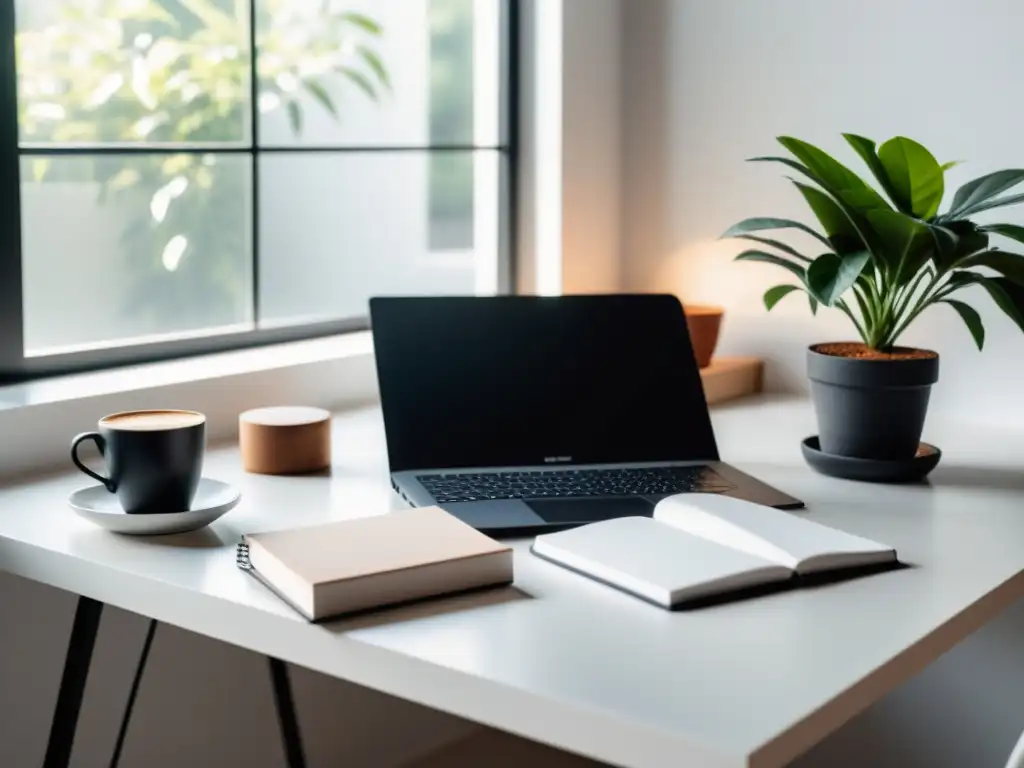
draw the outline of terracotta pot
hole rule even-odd
[[[710,363],[717,344],[724,308],[716,306],[700,305],[684,305],[684,310],[695,356],[699,367],[706,368]]]

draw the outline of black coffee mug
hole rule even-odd
[[[172,410],[146,410],[117,413],[105,417],[98,422],[98,431],[79,434],[71,441],[71,459],[80,470],[103,484],[109,492],[116,494],[124,511],[129,514],[174,513],[189,510],[200,480],[205,449],[205,415],[194,411]],[[104,458],[107,472],[106,478],[87,467],[78,456],[78,445],[92,439]]]

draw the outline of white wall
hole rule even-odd
[[[577,0],[565,3],[563,77],[563,278],[565,291],[579,293],[615,290],[620,281],[618,251],[620,232],[619,182],[621,137],[620,133],[619,60],[619,0]]]
[[[540,294],[607,292],[617,290],[620,283],[620,202],[619,197],[621,141],[620,98],[620,0],[525,0],[522,7],[527,21],[524,37],[525,56],[536,62],[536,67],[521,73],[523,112],[521,129],[519,250],[516,267],[519,292]]]
[[[1017,35],[1024,18],[1024,7],[1014,0],[978,0],[966,4],[947,0],[864,0],[852,4],[809,0],[745,0],[741,3],[700,0],[631,2],[626,19],[628,47],[624,93],[627,119],[624,260],[628,287],[675,290],[690,301],[717,302],[727,307],[722,350],[766,355],[772,385],[802,389],[805,346],[810,343],[853,336],[844,317],[834,310],[813,321],[801,296],[791,296],[767,316],[760,301],[765,288],[785,280],[785,274],[768,266],[730,263],[736,244],[713,242],[729,225],[747,216],[772,215],[807,219],[804,205],[777,165],[744,163],[748,156],[783,153],[773,137],[792,134],[833,151],[857,170],[863,167],[838,134],[846,130],[882,140],[901,133],[923,142],[942,160],[969,161],[949,174],[950,187],[998,168],[1024,166],[1020,121],[1024,114],[1015,98],[1024,72],[1024,52]],[[933,395],[935,409],[972,408],[972,418],[999,421],[1020,402],[1017,382],[1024,376],[1024,336],[983,297],[972,295],[989,331],[986,353],[978,354],[957,316],[946,306],[928,310],[904,341],[938,350],[943,358],[941,380]],[[1024,222],[1023,208],[998,215],[1006,221]]]
[[[625,288],[677,292],[684,300],[723,304],[727,309],[720,351],[766,356],[769,386],[804,391],[804,348],[812,342],[852,336],[842,316],[832,312],[813,320],[800,296],[789,297],[768,316],[760,295],[786,276],[762,265],[732,264],[735,244],[714,241],[730,224],[749,216],[808,217],[779,167],[745,164],[744,157],[781,153],[772,137],[788,133],[818,144],[857,166],[839,134],[847,130],[883,140],[899,133],[918,139],[944,160],[970,161],[949,174],[952,186],[997,168],[1024,166],[1019,93],[1024,71],[1024,48],[1019,43],[1024,6],[1014,0],[866,0],[844,3],[815,0],[644,0],[623,6],[623,220],[622,261]],[[1019,640],[1024,630],[1024,605],[1018,605],[800,760],[801,768],[909,767],[948,768],[1001,766],[1024,722],[1024,657]],[[971,420],[1006,423],[1022,412],[1018,384],[1024,372],[1024,336],[1007,320],[979,299],[989,336],[984,354],[978,354],[961,322],[943,307],[929,311],[904,340],[942,353],[941,380],[932,397],[935,410],[970,409]],[[1023,210],[1003,217],[1024,224]]]

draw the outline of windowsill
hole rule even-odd
[[[125,366],[112,369],[47,378],[0,387],[0,410],[40,405],[147,389],[153,389],[191,382],[204,381],[347,358],[372,355],[372,339],[369,331],[353,333],[298,342],[285,343],[159,362]]]
[[[239,413],[254,407],[289,404],[316,406],[339,410],[371,402],[378,398],[370,332],[364,331],[330,337],[261,347],[38,380],[0,387],[0,432],[10,439],[0,442],[0,476],[11,477],[68,464],[67,445],[73,434],[95,428],[97,420],[107,414],[124,410],[155,408],[180,408],[200,411],[207,416],[207,435],[212,442],[236,439]]]
[[[148,408],[184,408],[201,411],[207,415],[208,435],[213,442],[236,438],[239,413],[250,408],[285,404],[318,406],[336,410],[376,401],[377,392],[371,332],[364,331],[335,336],[65,376],[0,387],[0,433],[16,438],[0,442],[0,478],[67,464],[67,444],[73,434],[93,428],[98,418],[117,411]],[[760,361],[727,359],[701,373],[706,377],[716,373],[728,381],[705,382],[705,390],[714,382],[717,394],[707,392],[712,403],[760,390]]]

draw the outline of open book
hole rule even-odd
[[[759,588],[797,586],[807,581],[899,566],[895,549],[772,508],[721,495],[691,493],[668,497],[657,504],[652,518],[627,517],[608,520],[565,531],[537,536],[532,553],[667,608]]]

